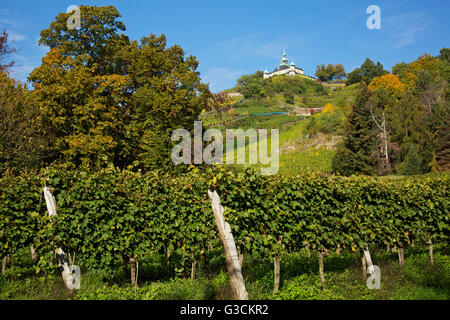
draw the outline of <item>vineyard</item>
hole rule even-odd
[[[83,270],[95,270],[110,282],[121,267],[132,265],[132,282],[137,281],[134,268],[151,256],[159,255],[165,257],[169,268],[176,270],[190,270],[191,276],[195,278],[196,267],[221,247],[207,190],[217,190],[225,209],[224,218],[230,225],[239,254],[266,261],[274,261],[274,281],[279,283],[280,259],[286,254],[293,254],[306,250],[319,258],[319,267],[316,272],[323,275],[323,259],[331,252],[361,254],[366,246],[370,248],[396,248],[399,253],[400,263],[404,263],[403,249],[421,246],[430,248],[430,263],[433,258],[431,246],[448,243],[450,233],[449,196],[448,192],[449,178],[447,174],[434,175],[392,180],[358,176],[348,178],[315,174],[307,174],[295,177],[259,176],[250,170],[234,171],[216,168],[203,171],[197,168],[180,177],[151,173],[142,174],[123,170],[107,169],[92,173],[53,168],[40,175],[3,176],[0,180],[0,257],[12,257],[21,250],[33,247],[36,256],[34,267],[36,274],[53,273],[56,268],[54,249],[60,247],[69,254]],[[42,192],[44,186],[48,186],[56,198],[57,214],[50,220]]]

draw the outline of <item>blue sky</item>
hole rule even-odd
[[[189,54],[195,55],[200,61],[199,69],[203,81],[209,83],[211,88],[216,91],[232,87],[241,75],[266,69],[270,71],[278,65],[284,47],[289,61],[304,69],[306,74],[313,75],[318,64],[342,63],[348,72],[359,66],[368,57],[375,61],[380,61],[387,70],[400,61],[410,62],[425,53],[437,56],[442,47],[450,47],[450,1],[446,0],[352,1],[302,1],[221,1],[217,0],[201,1],[86,1],[82,2],[59,0],[47,1],[7,1],[0,4],[0,30],[5,29],[9,32],[12,45],[20,51],[13,57],[17,64],[12,71],[15,78],[24,81],[32,69],[39,65],[48,48],[37,46],[40,30],[48,27],[58,13],[65,12],[69,5],[113,5],[118,9],[127,28],[126,34],[135,40],[151,33],[166,35],[169,45],[178,44]],[[378,5],[381,10],[381,30],[369,30],[366,26],[367,15],[366,10],[369,5]]]

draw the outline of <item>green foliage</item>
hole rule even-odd
[[[321,84],[315,81],[299,76],[277,76],[267,79],[263,79],[263,74],[259,71],[251,75],[245,75],[238,79],[236,87],[238,88],[239,92],[243,94],[245,98],[252,98],[273,97],[277,94],[281,94],[290,96],[303,94],[307,92],[323,94],[327,93],[327,89]]]
[[[398,63],[392,67],[392,73],[400,78],[401,78],[405,77],[407,72],[408,72],[409,66],[408,64],[404,62],[399,62],[401,63]]]
[[[257,72],[251,75],[244,75],[240,77],[237,81],[236,87],[238,88],[239,92],[243,94],[245,98],[256,97],[259,95],[262,89],[263,79],[263,74],[261,71],[257,71]]]
[[[48,222],[47,218],[40,216],[42,205],[40,201],[40,193],[41,189],[40,180],[33,175],[24,174],[18,177],[6,176],[0,179],[0,256],[3,257],[9,254],[14,254],[22,248],[27,247],[37,240],[36,237],[45,229]]]
[[[343,298],[335,293],[335,288],[324,288],[318,276],[304,274],[289,281],[283,284],[283,289],[276,294],[274,298],[276,300],[342,300]]]
[[[431,287],[443,289],[450,293],[450,257],[438,253],[434,255],[434,266],[430,265],[428,254],[422,253],[413,256],[405,261],[405,277],[418,284],[425,287]]]
[[[244,117],[234,122],[227,126],[227,128],[240,128],[245,129],[250,128],[269,129],[278,128],[282,129],[284,125],[288,125],[302,120],[297,116],[279,115],[261,116],[255,115],[251,115],[253,116]]]
[[[194,56],[185,57],[185,51],[179,46],[166,47],[166,39],[164,35],[157,37],[152,34],[147,37],[143,37],[140,44],[133,42],[128,50],[124,54],[131,63],[127,69],[128,73],[133,75],[129,82],[129,88],[134,93],[131,100],[133,111],[130,122],[125,126],[130,133],[131,145],[137,153],[135,165],[141,168],[163,168],[168,169],[172,167],[170,156],[173,144],[170,139],[173,130],[180,128],[193,129],[193,122],[198,119],[204,104],[203,94],[208,92],[207,87],[200,83],[199,71],[197,71],[198,61]]]
[[[270,259],[275,252],[298,252],[307,246],[312,250],[335,249],[343,246],[357,250],[367,243],[381,245],[406,242],[405,231],[419,243],[433,238],[433,242],[447,241],[450,232],[447,209],[449,205],[448,187],[449,179],[446,174],[412,180],[389,181],[363,177],[346,178],[312,174],[292,177],[274,176],[257,176],[250,170],[232,172],[219,167],[201,173],[197,168],[177,179],[168,175],[136,173],[106,169],[94,173],[70,171],[55,167],[46,173],[47,184],[51,185],[56,196],[58,214],[50,221],[45,209],[45,203],[40,195],[40,177],[3,177],[0,181],[0,252],[2,256],[33,245],[40,257],[36,270],[51,270],[52,252],[56,246],[76,255],[79,266],[97,271],[110,280],[120,268],[128,264],[128,258],[133,257],[140,261],[153,253],[163,254],[169,250],[187,262],[200,261],[209,250],[209,243],[217,234],[211,212],[211,205],[206,193],[208,184],[217,189],[226,208],[225,218],[231,225],[237,246],[255,258]]]
[[[294,102],[294,96],[293,94],[289,92],[285,92],[284,95],[285,102],[288,104],[293,104]]]
[[[343,65],[341,64],[337,64],[335,65],[329,64],[325,67],[324,63],[323,65],[318,65],[315,74],[321,81],[330,81],[337,80],[339,81],[346,77],[346,73]]]
[[[347,85],[353,84],[355,83],[364,82],[368,84],[376,77],[381,76],[388,73],[387,71],[383,69],[383,65],[378,61],[376,65],[371,59],[367,58],[360,68],[357,68],[348,74]]]
[[[339,134],[342,129],[343,129],[345,121],[345,116],[341,110],[334,110],[330,112],[323,112],[316,114],[309,118],[306,125],[305,132],[311,135],[311,136],[315,136],[319,131],[326,134]]]
[[[283,175],[294,176],[307,172],[316,171],[314,172],[328,173],[332,173],[332,161],[335,155],[335,151],[324,148],[311,148],[311,149],[295,152],[282,153],[280,156],[280,166],[279,173]]]
[[[116,73],[123,74],[123,64],[118,53],[119,47],[129,45],[129,38],[120,32],[126,30],[124,23],[118,20],[121,16],[114,6],[80,6],[81,18],[80,29],[68,29],[67,22],[72,13],[60,13],[50,25],[50,27],[41,31],[39,44],[46,45],[52,49],[57,48],[61,50],[63,56],[83,59],[86,66],[91,67],[95,69],[94,73],[104,75]]]
[[[130,287],[120,287],[115,284],[112,286],[84,293],[81,293],[75,296],[75,300],[209,300],[213,295],[215,287],[204,280],[200,281],[195,281],[184,279],[171,279],[170,281],[162,283],[152,283],[152,284],[136,288]]]
[[[420,169],[421,162],[418,154],[414,145],[411,145],[407,155],[406,154],[405,160],[403,166],[403,173],[406,175],[410,175],[419,174],[421,170]]]
[[[450,297],[448,245],[444,244],[434,244],[434,265],[430,265],[427,246],[418,242],[413,246],[405,248],[405,266],[399,266],[396,253],[386,252],[383,247],[370,246],[373,262],[382,269],[381,290],[368,290],[361,276],[360,253],[343,251],[339,256],[332,252],[324,260],[327,285],[325,289],[317,276],[317,252],[303,249],[299,252],[285,253],[281,256],[281,285],[279,293],[273,296],[273,262],[272,258],[260,259],[245,253],[243,273],[250,299],[292,299],[298,299],[302,297],[306,299],[382,300],[391,299],[435,299],[446,300]],[[16,252],[14,256],[14,272],[9,264],[5,274],[0,276],[0,299],[50,300],[72,299],[79,300],[166,299],[232,299],[231,291],[220,241],[214,241],[214,250],[208,250],[204,260],[199,262],[196,280],[187,279],[185,275],[167,276],[168,267],[165,253],[149,255],[139,262],[139,286],[132,288],[123,273],[108,282],[97,272],[82,267],[81,289],[71,292],[66,289],[57,272],[52,272],[42,276],[35,276],[33,265],[28,248]],[[178,262],[171,261],[171,265]],[[14,279],[10,281],[13,273]]]
[[[435,106],[432,110],[432,114],[430,118],[430,123],[429,127],[436,137],[435,144],[436,152],[435,150],[436,160],[437,164],[444,170],[450,170],[450,108],[448,104],[444,106]]]
[[[440,60],[445,61],[443,60],[450,61],[450,48],[445,48],[445,47],[440,50],[440,55],[438,57]]]
[[[364,84],[357,98],[350,115],[349,115],[343,142],[339,147],[336,156],[333,160],[333,169],[334,171],[347,176],[358,172],[368,174],[372,173],[373,169],[373,161],[371,158],[372,147],[374,143],[374,138],[372,129],[374,125],[370,117],[370,112],[366,105],[370,97],[369,91],[366,85]]]
[[[28,169],[34,169],[39,166],[43,153],[45,137],[49,134],[42,131],[42,127],[40,123],[40,112],[36,105],[32,94],[21,84],[8,77],[6,73],[0,72],[0,174],[8,169],[12,172],[17,172]]]
[[[54,144],[47,146],[45,164],[56,162],[69,163],[77,167],[104,168],[111,164],[123,169],[131,165],[140,169],[158,168],[173,169],[169,154],[173,144],[169,138],[173,130],[180,127],[190,129],[202,110],[203,104],[202,94],[207,91],[207,86],[200,83],[197,59],[193,56],[186,57],[183,49],[178,44],[167,48],[164,34],[158,37],[152,34],[137,41],[130,41],[121,31],[125,30],[124,24],[117,19],[121,16],[114,7],[80,6],[82,20],[80,29],[67,30],[66,21],[70,14],[60,13],[48,28],[42,31],[40,43],[48,45],[51,49],[43,59],[43,63],[31,73],[29,78],[33,83],[37,103],[42,111],[42,122],[45,132],[52,132]]]

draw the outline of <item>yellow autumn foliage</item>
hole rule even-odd
[[[327,103],[324,107],[321,112],[323,113],[330,112],[334,111],[336,107],[331,104],[332,103]]]
[[[405,84],[401,82],[399,78],[395,75],[391,74],[385,74],[387,75],[380,76],[373,79],[370,83],[368,88],[372,92],[380,88],[384,88],[386,90],[393,96],[397,96],[404,92],[405,90]]]
[[[430,55],[426,54],[425,54],[421,56],[417,59],[417,60],[411,63],[411,68],[416,71],[418,71],[424,69],[431,69],[433,68],[441,62],[436,58]]]

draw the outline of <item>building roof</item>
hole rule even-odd
[[[286,58],[286,54],[285,49],[284,49],[282,57],[280,63],[280,67],[283,66],[288,65],[288,59]]]

